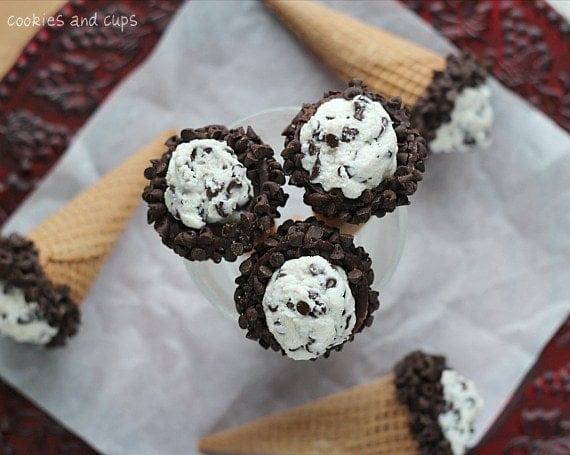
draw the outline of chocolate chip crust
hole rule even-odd
[[[433,80],[422,97],[417,102],[412,110],[411,117],[412,123],[420,132],[429,144],[435,137],[437,129],[443,124],[450,121],[456,98],[465,87],[476,87],[485,83],[487,72],[484,67],[480,65],[474,57],[466,53],[458,55],[449,55],[446,59],[446,68],[442,71],[435,72]]]
[[[5,237],[0,236],[0,278],[6,289],[16,287],[22,290],[27,302],[34,302],[38,304],[39,310],[38,318],[44,319],[51,326],[58,329],[58,331],[46,346],[52,347],[64,345],[68,337],[73,335],[77,332],[80,322],[80,314],[78,306],[70,298],[68,286],[56,286],[45,276],[39,261],[39,255],[32,242],[16,234]],[[17,321],[25,325],[28,321]]]
[[[145,170],[145,176],[150,182],[144,190],[142,197],[148,203],[147,220],[149,224],[153,224],[165,245],[184,258],[197,261],[212,260],[217,263],[224,259],[228,261],[234,261],[245,252],[251,251],[255,241],[267,233],[274,224],[274,219],[280,215],[276,208],[285,205],[288,195],[281,189],[286,180],[281,165],[275,160],[273,151],[269,145],[263,143],[251,127],[228,130],[224,125],[210,125],[196,129],[183,129],[180,134],[169,139],[166,144],[168,150],[158,159],[152,160],[152,165]],[[214,139],[226,142],[234,151],[238,159],[247,168],[247,176],[254,186],[254,195],[250,203],[243,211],[238,222],[213,223],[199,229],[187,227],[169,212],[165,203],[164,194],[167,187],[166,175],[172,154],[180,143],[189,142],[195,139]]]
[[[338,229],[327,226],[313,216],[304,221],[287,220],[278,228],[277,232],[256,245],[252,255],[240,264],[240,275],[236,280],[237,287],[234,296],[237,311],[240,315],[238,321],[241,328],[247,330],[246,338],[258,341],[261,346],[285,353],[268,328],[262,304],[266,287],[274,272],[280,268],[285,261],[303,256],[321,255],[332,264],[342,267],[347,275],[356,306],[356,324],[349,341],[353,339],[354,335],[373,323],[372,313],[379,307],[378,293],[370,288],[374,278],[370,257],[363,249],[354,245],[352,236],[340,233]],[[331,350],[342,350],[342,344],[326,351],[325,358],[330,355]],[[303,308],[297,309],[302,315]]]
[[[331,91],[324,94],[324,98],[313,104],[304,104],[301,110],[282,133],[285,138],[285,147],[281,154],[284,160],[283,168],[291,184],[305,189],[304,202],[312,207],[314,212],[349,223],[358,224],[368,221],[371,216],[381,217],[395,210],[397,206],[409,204],[409,198],[415,191],[425,169],[424,163],[427,158],[427,150],[425,141],[419,134],[417,130],[411,127],[407,109],[402,107],[400,98],[386,99],[380,95],[369,92],[364,84],[358,80],[352,80],[344,91],[340,92]],[[311,182],[311,173],[302,167],[301,160],[304,155],[301,150],[300,131],[322,104],[336,98],[352,99],[359,95],[363,95],[381,104],[391,117],[396,134],[398,146],[397,157],[397,168],[394,175],[385,179],[375,188],[364,190],[358,198],[352,199],[346,198],[339,188],[334,188],[330,191],[325,191],[321,184]],[[330,137],[326,139],[330,146],[342,138]],[[355,118],[363,113],[355,112]]]
[[[409,421],[411,431],[418,443],[422,454],[431,455],[452,455],[452,450],[448,440],[444,436],[438,421],[439,415],[447,410],[441,380],[442,372],[447,368],[444,356],[431,355],[418,351],[413,351],[395,365],[394,369],[396,390],[399,401],[409,409]]]

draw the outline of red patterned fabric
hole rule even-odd
[[[458,47],[473,54],[489,67],[493,75],[506,86],[526,99],[549,116],[564,129],[570,132],[570,24],[543,0],[481,0],[473,1],[451,0],[400,0],[407,6],[416,12]]]
[[[71,2],[53,16],[61,21],[62,27],[43,27],[25,48],[13,67],[0,82],[0,196],[0,226],[57,160],[66,149],[72,137],[117,84],[147,56],[168,24],[182,0],[158,0],[142,2],[134,0],[93,0],[88,2],[80,0]],[[92,18],[96,12],[100,27],[73,26],[72,17]],[[123,17],[130,22],[122,26],[102,26],[107,17],[117,25]]]
[[[570,455],[570,316],[544,349],[537,362],[524,379],[495,423],[472,453],[472,455],[503,454],[510,455]]]
[[[65,454],[88,455],[98,453],[81,440],[60,425],[10,387],[0,382],[0,454],[5,455],[36,454],[49,455],[61,455]]]

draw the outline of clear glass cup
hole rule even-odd
[[[391,279],[401,257],[406,236],[408,220],[407,207],[398,207],[393,213],[389,213],[381,218],[373,217],[354,234],[355,246],[363,246],[370,255],[375,276],[372,288],[380,292]],[[223,313],[234,320],[238,317],[234,303],[235,280],[239,274],[239,264],[247,258],[247,254],[233,262],[223,261],[217,264],[210,261],[192,261],[184,260],[185,266],[198,288],[209,301]],[[281,133],[299,111],[299,107],[282,107],[260,112],[234,123],[230,128],[251,126],[263,141],[271,145],[275,152],[276,158],[282,162],[280,155],[283,145],[284,139]],[[303,203],[303,189],[287,185],[285,190],[290,196],[285,207],[279,210],[281,217],[275,220],[278,225],[288,219],[304,219],[314,214],[311,208]]]

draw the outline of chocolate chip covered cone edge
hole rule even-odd
[[[199,441],[199,450],[208,453],[262,454],[294,454],[298,455],[322,453],[339,454],[356,453],[364,455],[410,455],[419,453],[419,447],[409,428],[409,410],[398,401],[394,376],[390,375],[369,383],[352,388],[288,410],[278,414],[251,422],[239,427],[207,436]]]
[[[58,211],[29,232],[26,237],[34,242],[35,247],[39,250],[39,259],[45,275],[56,285],[69,285],[71,297],[77,305],[81,304],[98,274],[104,262],[141,201],[141,194],[146,183],[144,171],[152,159],[160,155],[167,138],[175,134],[174,130],[161,135],[107,174],[100,180],[79,194]]]
[[[322,62],[346,82],[353,78],[360,78],[374,91],[381,93],[387,97],[401,96],[403,103],[412,107],[423,94],[433,79],[435,71],[442,71],[446,66],[445,58],[424,48],[313,1],[264,0],[264,2],[297,36]]]

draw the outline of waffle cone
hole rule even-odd
[[[446,66],[445,58],[424,48],[351,17],[309,0],[303,1],[265,0],[266,4],[322,62],[346,82],[354,78],[363,80],[372,90],[388,97],[400,96],[405,104],[413,106],[433,80],[434,72],[443,70]]]
[[[419,453],[419,447],[409,430],[408,409],[397,400],[393,375],[391,375],[386,377],[309,403],[266,418],[254,421],[237,428],[207,436],[199,442],[199,450],[212,453],[253,454],[271,455],[276,454],[342,454],[407,455]]]
[[[364,225],[364,223],[358,224],[353,224],[342,221],[336,218],[331,218],[316,212],[312,214],[319,220],[325,223],[326,225],[337,228],[341,233],[351,235],[354,237],[358,232]]]
[[[118,167],[108,173],[99,181],[83,191],[58,211],[28,233],[27,238],[33,241],[39,252],[40,262],[47,278],[57,285],[64,284],[70,286],[70,294],[75,303],[80,304],[84,299],[104,262],[141,200],[141,194],[146,183],[144,171],[152,158],[156,158],[165,142],[174,132],[162,135],[133,155]]]

